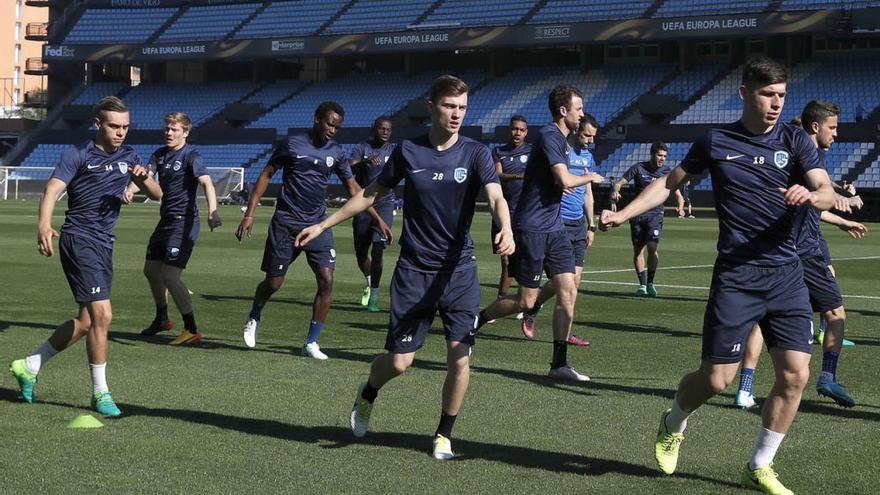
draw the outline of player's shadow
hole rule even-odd
[[[673,330],[669,328],[653,325],[614,322],[596,321],[588,322],[575,322],[576,325],[583,326],[589,329],[594,328],[602,330],[616,331],[630,333],[660,334],[672,337],[687,338],[701,338],[701,332],[688,332],[680,330]]]
[[[269,344],[261,344],[254,348],[249,348],[239,341],[223,340],[212,338],[203,340],[199,344],[193,345],[188,345],[185,347],[193,347],[203,349],[218,349],[247,352],[258,352],[279,354],[283,354],[287,355],[292,353],[299,354],[300,348],[291,348],[287,346],[280,346]],[[174,335],[165,335],[143,336],[137,333],[130,333],[115,331],[110,331],[108,334],[108,339],[115,343],[123,345],[135,345],[143,343],[166,346],[174,339]]]
[[[880,409],[880,407],[863,404],[858,404],[853,408],[845,408],[826,402],[819,402],[811,400],[802,400],[798,412],[820,414],[837,417],[873,421],[877,422],[880,421],[880,412],[867,410],[865,409]]]
[[[618,300],[622,299],[642,301],[680,301],[700,303],[705,303],[707,299],[704,297],[695,297],[680,295],[669,295],[661,294],[655,297],[636,296],[632,291],[623,292],[619,291],[598,290],[591,286],[589,281],[585,281],[583,286],[579,289],[579,294],[586,296],[602,297],[606,297]]]
[[[216,302],[239,301],[250,304],[253,300],[252,296],[227,295],[215,294],[200,294],[200,297],[207,301]],[[287,304],[310,307],[313,307],[313,299],[302,300],[280,297],[272,297],[268,304]],[[363,313],[364,309],[360,304],[348,302],[333,302],[332,306],[332,310]]]
[[[54,324],[39,323],[35,322],[17,321],[6,321],[0,320],[0,332],[5,331],[12,327],[33,329],[54,330],[58,326]]]

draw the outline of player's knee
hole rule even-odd
[[[825,317],[828,323],[843,322],[846,320],[846,316],[845,311],[843,306],[838,307],[838,308],[825,312]]]
[[[412,357],[401,355],[396,355],[392,361],[392,370],[395,375],[401,375],[411,366],[413,361]]]
[[[269,292],[273,293],[279,290],[283,285],[284,281],[284,277],[267,277],[264,282],[264,286]]]
[[[321,270],[317,277],[318,293],[323,296],[328,296],[332,293],[333,277],[333,272],[330,270]]]
[[[90,328],[103,329],[105,330],[108,329],[112,321],[112,310],[108,308],[107,310],[97,311],[91,320]]]
[[[792,369],[784,370],[781,374],[782,393],[786,395],[793,395],[800,394],[805,387],[809,380],[809,368],[806,366],[800,369]]]
[[[520,311],[533,308],[537,301],[538,291],[528,291],[526,292],[521,292],[518,301]]]

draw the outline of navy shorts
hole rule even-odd
[[[62,232],[59,242],[59,251],[61,264],[75,301],[80,304],[90,302],[110,299],[111,295],[113,269],[112,264],[112,248],[96,242],[85,236],[66,234]]]
[[[812,313],[802,267],[799,262],[773,267],[768,267],[726,262],[719,260],[715,265],[709,297],[704,316],[702,350],[702,358],[714,363],[735,363],[742,360],[748,335],[755,323],[759,323],[767,346],[808,353],[812,353]]]
[[[821,255],[801,257],[804,273],[804,281],[809,293],[809,298],[813,311],[823,313],[843,306],[843,301],[840,289],[826,262]]]
[[[403,266],[398,262],[394,272],[391,284],[391,299],[390,321],[385,347],[389,352],[401,354],[415,352],[423,346],[436,312],[440,314],[444,327],[445,339],[449,341],[473,345],[480,302],[480,289],[475,261],[457,268],[451,272],[426,272]]]
[[[575,273],[575,262],[571,243],[565,230],[560,230],[555,232],[541,233],[518,231],[514,232],[516,250],[510,259],[510,273],[514,276],[521,287],[532,288],[540,288],[542,271],[550,278],[561,273]]]
[[[146,260],[161,261],[165,264],[185,269],[190,258],[200,231],[200,223],[198,217],[168,216],[161,219],[150,238],[146,253]]]
[[[302,248],[294,248],[294,239],[305,226],[299,225],[292,225],[281,221],[276,214],[270,222],[261,268],[270,277],[285,276],[290,264],[296,260],[301,252],[305,251],[311,269],[326,268],[334,269],[336,258],[332,230],[328,229],[318,237]]]
[[[824,238],[820,233],[818,240],[818,246],[821,253],[823,259],[826,265],[832,265],[832,261],[829,247],[826,240]]]
[[[370,215],[366,212],[362,212],[353,218],[352,224],[354,244],[356,249],[360,247],[367,246],[371,244],[380,244],[384,247],[388,245],[388,241]],[[389,228],[393,225],[394,207],[392,203],[381,205],[374,205],[374,208]]]
[[[630,220],[631,235],[631,239],[633,246],[643,246],[650,242],[654,242],[659,243],[662,234],[663,220],[663,215],[645,215],[634,218]]]
[[[572,247],[574,263],[576,267],[583,267],[587,248],[586,217],[582,217],[578,220],[564,220],[565,230]]]

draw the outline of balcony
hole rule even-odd
[[[48,106],[48,93],[43,89],[33,89],[25,92],[24,97],[23,106],[29,107],[44,108]]]
[[[25,0],[25,5],[29,6],[38,7],[48,7],[52,5],[54,1],[50,0]]]
[[[39,23],[41,22],[35,22],[33,23],[28,23],[26,27],[25,38],[26,40],[35,41],[46,41],[48,38],[48,22]]]
[[[25,74],[32,75],[43,75],[47,74],[48,70],[48,65],[43,61],[41,57],[31,57],[27,59],[25,65]]]

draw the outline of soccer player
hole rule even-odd
[[[631,240],[633,247],[633,263],[640,284],[635,295],[642,296],[656,297],[657,292],[653,282],[659,261],[658,245],[662,234],[664,208],[662,204],[630,220]],[[651,158],[646,162],[640,162],[630,167],[623,175],[619,181],[613,184],[611,196],[613,201],[617,201],[621,198],[620,191],[621,187],[632,181],[636,193],[640,193],[654,181],[670,172],[671,168],[665,164],[668,153],[668,146],[662,142],[654,142],[650,149]],[[675,194],[677,198],[681,197],[681,192],[676,189]],[[647,267],[644,254],[647,247]]]
[[[692,212],[692,204],[690,198],[690,192],[692,185],[690,180],[681,186],[680,191],[681,194],[677,195],[677,210],[678,218],[695,218]]]
[[[558,86],[549,93],[548,104],[553,121],[540,129],[527,163],[522,192],[512,222],[517,250],[511,261],[511,269],[519,285],[519,293],[496,301],[481,312],[478,327],[494,319],[535,308],[540,290],[542,273],[546,273],[557,297],[553,318],[553,354],[549,376],[565,380],[588,381],[590,377],[581,374],[568,364],[567,351],[578,288],[575,281],[575,261],[571,243],[566,232],[560,211],[563,192],[574,193],[577,187],[594,182],[602,182],[602,177],[594,172],[578,176],[569,172],[568,135],[577,130],[583,114],[583,94],[574,87]]]
[[[97,128],[95,139],[71,147],[65,151],[47,183],[40,201],[37,243],[39,252],[48,258],[54,254],[53,239],[60,235],[52,226],[52,215],[59,196],[66,191],[68,198],[68,207],[59,240],[59,252],[63,270],[79,309],[77,316],[59,325],[48,339],[26,358],[13,361],[9,369],[17,379],[23,399],[30,404],[34,401],[34,389],[40,370],[50,358],[74,344],[84,335],[93,388],[91,404],[96,411],[106,416],[120,416],[121,412],[114,402],[107,383],[108,331],[112,319],[111,296],[114,229],[128,182],[132,179],[151,199],[161,199],[162,192],[157,183],[152,180],[133,148],[123,144],[129,129],[129,109],[121,99],[111,96],[100,99],[96,106],[95,124]]]
[[[352,222],[354,246],[358,265],[366,280],[366,285],[361,300],[361,305],[366,306],[369,312],[379,312],[378,298],[380,281],[383,271],[383,255],[385,247],[392,242],[391,237],[385,237],[393,222],[395,199],[393,189],[385,196],[377,200],[373,208],[379,215],[378,222],[367,212],[363,212],[354,217]],[[387,162],[395,146],[389,142],[392,134],[392,122],[388,116],[380,116],[373,123],[370,139],[357,145],[349,160],[355,180],[361,188],[365,187],[379,175]]]
[[[724,390],[734,378],[745,347],[745,341],[754,323],[759,321],[772,358],[776,380],[763,408],[762,425],[753,454],[743,470],[742,483],[747,487],[775,494],[793,493],[782,485],[771,463],[796,414],[808,376],[811,347],[811,307],[792,231],[796,206],[806,205],[826,211],[835,203],[834,191],[815,146],[802,129],[778,122],[785,101],[787,76],[784,66],[770,59],[759,57],[746,62],[739,91],[744,104],[740,121],[711,130],[694,144],[684,159],[669,175],[657,179],[620,212],[602,212],[602,228],[614,227],[663,203],[680,184],[710,170],[719,226],[718,255],[704,318],[702,362],[698,370],[683,376],[670,408],[662,414],[654,454],[662,473],[674,473],[684,430],[691,414],[710,398]]]
[[[575,264],[575,287],[580,287],[586,252],[592,245],[596,228],[594,221],[594,201],[591,183],[574,188],[573,192],[562,195],[561,203],[561,214],[567,236],[572,246]],[[590,113],[585,113],[576,132],[569,134],[569,173],[580,176],[593,172],[594,160],[588,146],[594,143],[599,126],[595,118]],[[535,317],[544,303],[554,295],[552,284],[548,283],[542,287],[533,309],[524,312],[521,324],[522,331],[529,338],[535,338]],[[568,339],[569,345],[590,346],[589,342],[571,333]]]
[[[313,127],[309,132],[290,136],[276,148],[258,179],[251,194],[244,217],[237,229],[236,236],[240,242],[252,232],[254,212],[272,177],[279,168],[283,169],[283,184],[269,228],[261,268],[266,275],[256,288],[251,309],[243,330],[243,337],[247,347],[255,348],[262,309],[273,294],[281,288],[289,267],[304,250],[316,280],[317,289],[313,304],[312,317],[302,354],[320,360],[327,360],[327,355],[321,351],[317,342],[331,305],[333,276],[336,259],[332,231],[327,231],[317,240],[303,249],[293,245],[294,238],[304,227],[324,219],[326,215],[325,197],[330,173],[335,173],[346,186],[352,195],[360,189],[353,177],[341,147],[333,139],[344,120],[344,110],[337,102],[328,101],[320,104],[315,110]]]
[[[530,143],[525,142],[528,132],[528,123],[525,117],[520,115],[513,115],[509,123],[509,139],[505,145],[494,148],[492,152],[496,171],[500,180],[503,193],[510,212],[515,211],[522,190],[523,176],[532,147]],[[499,298],[507,296],[513,279],[509,271],[509,255],[500,255],[501,270],[498,293]],[[491,230],[491,240],[494,246],[494,240],[501,229],[493,222]]]
[[[477,195],[484,188],[494,220],[502,227],[494,241],[498,254],[511,254],[514,249],[508,211],[489,150],[483,145],[459,134],[467,109],[469,87],[460,79],[447,75],[435,80],[429,92],[428,110],[431,116],[431,127],[428,135],[403,142],[396,148],[380,176],[323,222],[303,230],[296,239],[297,246],[307,246],[334,225],[364,210],[404,180],[404,218],[400,256],[392,279],[390,323],[385,345],[388,352],[373,359],[368,380],[359,388],[350,418],[352,431],[359,438],[366,434],[373,405],[380,389],[411,366],[416,352],[423,346],[435,314],[440,312],[446,337],[448,371],[443,387],[441,416],[433,441],[432,457],[446,460],[454,456],[451,446],[452,430],[469,384],[469,355],[476,331],[475,324],[479,308],[480,291],[470,229]]]
[[[196,199],[197,187],[202,185],[208,205],[208,225],[212,231],[222,223],[217,210],[217,202],[214,186],[199,152],[186,142],[192,126],[191,120],[185,113],[175,112],[165,116],[165,145],[154,152],[149,159],[150,169],[158,175],[158,181],[164,193],[160,211],[160,219],[149,241],[143,273],[148,280],[156,308],[156,314],[151,324],[141,331],[141,335],[149,336],[171,329],[173,325],[168,316],[167,295],[169,291],[182,316],[184,327],[179,336],[170,342],[170,345],[197,344],[203,337],[196,324],[189,290],[180,278],[191,255],[200,230],[199,214]],[[129,189],[129,195],[135,192],[136,186],[132,185]]]

